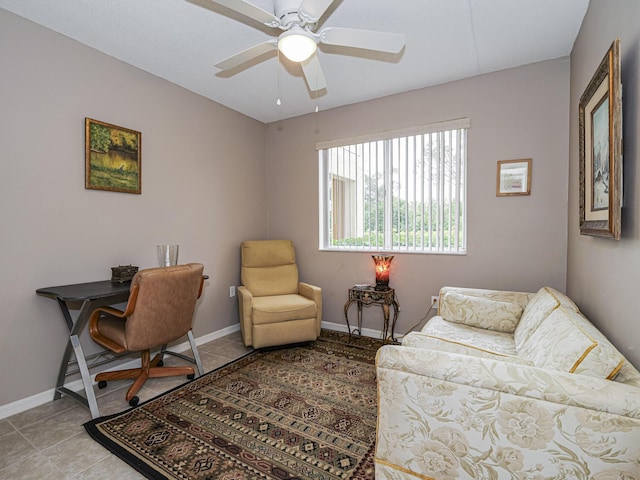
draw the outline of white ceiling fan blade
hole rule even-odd
[[[309,59],[301,63],[304,76],[308,86],[311,91],[316,91],[324,89],[327,86],[325,77],[319,62],[317,55],[313,55]]]
[[[325,44],[372,50],[390,53],[397,53],[401,51],[405,44],[406,36],[401,34],[336,27],[330,27],[323,29],[320,33],[320,41]]]
[[[258,7],[244,0],[209,0],[214,3],[218,4],[255,20],[269,26],[277,26],[278,22],[273,12],[269,12]]]
[[[303,0],[303,1],[299,9],[299,11],[306,20],[314,24],[326,11],[329,7],[335,0]]]
[[[271,40],[251,47],[215,64],[216,67],[222,70],[227,70],[232,69],[246,62],[266,53],[277,50],[277,40]]]

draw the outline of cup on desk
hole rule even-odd
[[[157,245],[158,262],[160,267],[173,266],[177,265],[179,248],[179,245],[168,245]]]

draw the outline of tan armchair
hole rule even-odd
[[[293,242],[288,240],[244,241],[241,246],[241,278],[242,286],[238,287],[239,312],[242,335],[246,346],[261,348],[316,340],[320,332],[322,316],[322,303],[321,288],[299,281]]]
[[[167,344],[187,334],[193,354],[193,361],[197,366],[201,376],[203,371],[195,342],[191,330],[196,301],[201,296],[204,279],[202,264],[192,263],[191,264],[141,270],[132,278],[130,296],[124,312],[112,307],[99,307],[91,313],[89,328],[92,339],[104,347],[116,353],[141,352],[142,366],[139,368],[99,373],[96,378],[100,389],[105,387],[107,380],[135,378],[134,382],[126,394],[126,398],[133,407],[139,402],[136,394],[148,378],[186,375],[191,379],[196,375],[192,366],[162,367],[163,354],[168,353],[184,358],[185,356],[166,351]],[[160,351],[151,361],[150,349],[162,346]]]

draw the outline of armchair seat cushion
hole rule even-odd
[[[300,295],[294,294],[289,294],[285,295],[276,295],[253,298],[253,325],[276,323],[317,317],[317,306],[314,301]]]

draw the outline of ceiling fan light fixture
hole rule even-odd
[[[282,33],[278,41],[278,48],[283,55],[293,62],[302,62],[308,59],[315,53],[317,46],[315,39],[308,33],[301,29],[294,29]]]

